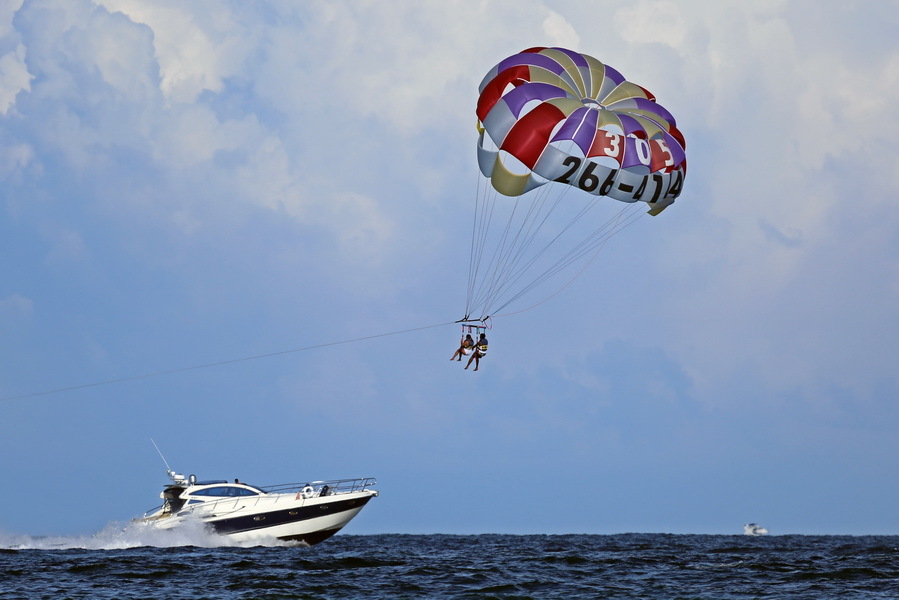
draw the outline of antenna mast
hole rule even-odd
[[[172,472],[165,458],[158,447],[153,439],[151,437],[151,442],[154,446],[164,463],[166,467],[167,473],[168,473]]]
[[[171,469],[165,458],[158,447],[153,439],[151,437],[151,442],[154,446],[162,459],[166,467],[167,474],[172,481],[176,484],[182,484],[185,479],[183,475],[178,474]]]

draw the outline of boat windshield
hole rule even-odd
[[[250,496],[255,496],[260,494],[253,490],[245,488],[232,486],[216,486],[191,492],[191,496],[204,496],[227,497]]]

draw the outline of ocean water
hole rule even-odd
[[[361,598],[384,599],[420,598],[509,599],[779,599],[899,599],[899,536],[741,536],[648,534],[596,535],[339,535],[314,547],[280,546],[248,547],[221,545],[224,540],[197,530],[172,536],[170,532],[140,532],[115,527],[86,538],[0,536],[0,600],[23,599],[267,599]]]

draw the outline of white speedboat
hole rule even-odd
[[[768,534],[768,530],[765,528],[755,523],[744,524],[744,535],[750,535],[755,536],[764,535]]]
[[[316,544],[332,536],[354,518],[370,499],[378,495],[378,491],[370,488],[377,483],[374,478],[345,479],[261,487],[246,484],[236,480],[232,483],[225,480],[198,481],[194,475],[187,477],[167,470],[172,483],[166,486],[159,496],[164,500],[164,504],[147,512],[138,522],[162,529],[170,529],[191,521],[204,523],[212,532],[228,536],[237,541],[269,540],[274,539],[296,542],[307,545]]]

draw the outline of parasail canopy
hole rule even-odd
[[[478,158],[480,169],[498,192],[507,196],[519,196],[551,181],[567,184],[589,193],[627,202],[643,201],[651,205],[650,214],[658,214],[680,194],[686,170],[685,141],[672,116],[648,90],[625,79],[618,71],[590,56],[560,48],[532,48],[503,60],[490,71],[480,84],[477,111],[480,128]]]
[[[504,59],[487,73],[480,85],[476,111],[478,122],[477,158],[479,169],[490,185],[478,193],[473,231],[468,296],[464,321],[483,320],[601,248],[610,237],[634,221],[632,208],[641,201],[649,205],[648,214],[658,215],[681,194],[686,173],[685,141],[673,117],[646,88],[626,80],[617,70],[588,55],[561,48],[534,47]],[[627,204],[613,214],[596,217],[596,204],[605,205],[607,197]],[[562,200],[567,190],[577,190],[575,197]],[[509,198],[496,199],[496,193]]]

